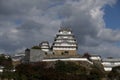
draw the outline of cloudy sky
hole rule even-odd
[[[109,56],[120,57],[120,15],[119,17],[120,11],[120,2],[116,0],[0,0],[0,53],[10,53],[10,54],[22,51],[26,48],[29,48],[34,45],[38,45],[41,41],[45,41],[47,40],[51,43],[53,40],[61,25],[68,26],[66,27],[71,27],[77,39],[77,41],[79,45],[79,53],[81,54],[85,52],[88,52],[101,55],[103,57]]]

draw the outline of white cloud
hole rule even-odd
[[[119,57],[120,55],[119,53],[120,49],[119,47],[109,44],[106,43],[102,44],[98,45],[100,46],[95,46],[91,47],[87,46],[81,46],[80,50],[81,48],[81,52],[89,52],[93,54],[97,54],[96,53],[102,56],[103,57]]]

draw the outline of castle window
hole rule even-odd
[[[53,54],[54,55],[55,55],[54,51]]]
[[[45,55],[47,55],[47,52],[45,52]]]
[[[69,52],[67,51],[63,52],[66,54],[69,54]]]
[[[61,54],[62,55],[64,55],[63,51]]]

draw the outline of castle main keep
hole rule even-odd
[[[74,55],[72,56],[76,55],[77,51],[77,42],[74,35],[73,34],[71,30],[71,29],[63,27],[64,28],[60,28],[59,32],[57,33],[52,46],[52,49],[56,56],[57,55],[72,55],[70,56]]]

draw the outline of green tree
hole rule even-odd
[[[37,62],[39,63],[27,64],[21,64],[16,67],[16,72],[17,76],[14,78],[17,80],[17,79],[26,80],[40,80],[42,78],[43,74],[46,69],[46,63],[42,62]]]
[[[13,68],[12,61],[13,60],[9,57],[10,58],[5,58],[5,56],[0,56],[0,65],[5,67],[5,68],[10,70],[11,69]]]
[[[55,65],[55,67],[56,71],[64,73],[71,73],[76,72],[79,68],[79,66],[73,62],[69,62],[57,61]]]
[[[32,49],[42,49],[38,46],[33,46]]]
[[[90,72],[89,79],[90,80],[101,80],[104,76],[105,78],[104,74],[100,69],[93,65],[93,66]]]
[[[118,67],[114,67],[110,73],[108,75],[109,80],[120,80],[120,66],[116,66]]]

